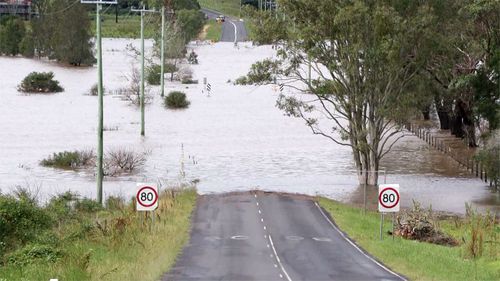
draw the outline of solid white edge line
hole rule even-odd
[[[368,255],[362,250],[353,242],[347,237],[346,237],[344,233],[333,224],[323,211],[317,202],[315,202],[315,204],[319,210],[322,215],[332,227],[333,228],[350,244],[355,248],[362,254],[367,258],[388,272],[405,281],[407,281],[408,280],[404,278],[398,274],[388,268],[370,256]]]
[[[235,32],[234,31],[235,37],[234,43],[238,42],[237,41],[237,28],[236,24],[232,21],[230,20],[229,22],[233,25]]]
[[[282,271],[285,275],[288,281],[292,281],[292,280],[285,269],[280,260],[273,243],[271,235],[269,233],[269,240],[273,251],[275,255],[277,261]]]

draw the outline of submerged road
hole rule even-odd
[[[242,42],[247,40],[247,31],[244,22],[226,15],[226,20],[222,24],[222,34],[220,40],[222,42]],[[207,15],[209,19],[216,19],[221,13],[216,11],[205,9],[201,11]]]
[[[194,215],[190,241],[170,272],[164,275],[162,280],[260,280],[264,281],[281,280],[406,280],[366,254],[351,241],[334,225],[326,214],[315,202],[305,197],[259,192],[249,192],[220,195],[201,195]]]

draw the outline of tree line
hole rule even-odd
[[[419,116],[424,119],[429,119],[432,111],[437,113],[441,129],[449,129],[453,135],[466,139],[469,146],[473,147],[493,141],[497,148],[489,155],[498,172],[500,157],[498,153],[499,137],[494,137],[500,124],[499,68],[500,54],[500,2],[496,0],[453,0],[431,1],[405,0],[284,0],[278,2],[279,11],[259,11],[247,7],[246,11],[252,16],[256,42],[263,44],[275,44],[279,45],[278,59],[261,62],[253,66],[245,82],[262,83],[279,83],[287,85],[297,93],[311,94],[312,98],[294,95],[281,95],[277,104],[287,115],[302,118],[313,133],[329,138],[334,142],[352,149],[360,183],[376,184],[381,160],[401,136],[404,125]]]
[[[91,65],[95,63],[93,34],[91,28],[91,15],[95,8],[91,5],[84,5],[72,0],[33,0],[33,7],[37,14],[27,21],[19,17],[9,16],[0,19],[0,54],[13,56],[20,55],[27,57],[42,57],[77,66],[84,65]],[[185,43],[197,36],[204,25],[204,15],[199,11],[200,7],[197,0],[158,0],[149,2],[149,6],[159,8],[163,5],[170,7],[168,14],[168,33],[177,39],[167,41],[167,49],[179,49],[181,42],[183,51]],[[133,6],[140,6],[140,1],[125,1],[118,1],[118,6],[128,10]],[[160,17],[156,16],[153,23],[158,27],[158,39],[160,32]]]

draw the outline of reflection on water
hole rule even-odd
[[[187,93],[191,106],[186,110],[165,110],[158,95],[158,88],[151,88],[157,97],[146,109],[146,138],[139,136],[139,112],[137,108],[111,95],[105,97],[105,126],[118,127],[118,131],[105,131],[105,148],[128,146],[151,152],[145,167],[139,174],[106,180],[104,187],[106,194],[117,194],[129,197],[134,193],[136,181],[155,181],[160,178],[170,182],[177,180],[181,156],[181,145],[184,145],[186,173],[190,179],[200,179],[199,192],[221,192],[256,188],[312,194],[323,194],[342,201],[359,203],[364,190],[358,187],[354,175],[350,151],[319,136],[313,136],[301,120],[286,117],[274,106],[277,94],[273,87],[235,86],[227,82],[246,73],[249,67],[256,59],[272,56],[273,51],[269,46],[255,47],[242,45],[236,50],[231,43],[220,43],[213,46],[196,46],[201,64],[193,66],[195,78],[202,81],[205,76],[213,87],[211,96],[202,93],[202,85],[175,85],[167,83],[167,91],[180,88]],[[88,196],[95,196],[94,174],[86,172],[62,171],[39,166],[37,162],[54,152],[96,147],[97,99],[84,93],[95,83],[96,68],[69,68],[46,62],[19,58],[0,57],[1,122],[0,127],[0,188],[6,193],[16,185],[40,186],[42,200],[51,195],[70,189]],[[408,206],[413,198],[436,209],[457,212],[464,212],[464,202],[471,202],[482,209],[493,208],[499,211],[500,199],[480,181],[470,176],[451,159],[431,149],[417,137],[407,137],[400,142],[382,163],[387,175],[386,181],[400,183],[403,206]],[[106,90],[118,89],[127,83],[125,76],[130,72],[130,65],[135,60],[126,54],[125,45],[131,42],[137,46],[138,40],[106,39],[104,43],[104,77]],[[15,90],[17,85],[30,71],[52,71],[67,91],[52,95],[22,95]],[[370,202],[375,202],[374,188],[368,192]]]

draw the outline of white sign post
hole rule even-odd
[[[380,239],[383,240],[383,229],[384,213],[393,213],[393,232],[392,236],[394,240],[394,213],[399,212],[400,210],[400,199],[399,184],[379,184],[378,201],[378,209],[381,214],[380,235]]]
[[[158,206],[158,202],[159,198],[158,193],[158,189],[155,184],[139,183],[137,185],[136,202],[137,200],[136,209],[138,211],[154,211]]]

